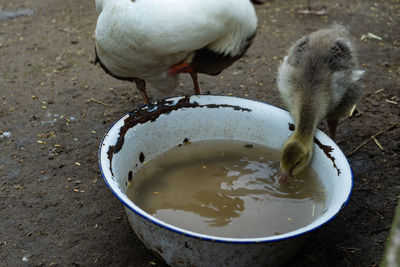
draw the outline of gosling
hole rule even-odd
[[[280,166],[280,181],[285,182],[302,171],[309,163],[312,157],[313,139],[318,124],[326,117],[331,137],[335,137],[336,129],[339,119],[345,116],[363,95],[364,87],[360,80],[363,75],[364,71],[359,69],[356,52],[351,42],[349,32],[342,26],[336,25],[331,28],[318,30],[302,38],[291,47],[289,53],[284,59],[278,71],[278,88],[282,99],[291,114],[295,124],[295,130],[283,147]]]

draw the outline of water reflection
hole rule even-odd
[[[279,151],[269,151],[264,147],[256,147],[239,151],[244,146],[236,145],[222,146],[223,152],[217,150],[222,148],[210,146],[201,149],[194,143],[187,146],[194,149],[186,151],[181,148],[148,164],[152,168],[143,168],[132,181],[133,190],[127,193],[135,203],[154,216],[172,224],[201,233],[210,233],[227,236],[250,236],[260,232],[272,234],[286,232],[312,220],[315,214],[319,214],[323,207],[324,197],[321,186],[309,170],[296,177],[291,184],[282,184],[278,182],[279,162]],[[237,232],[240,227],[245,227],[246,231]]]

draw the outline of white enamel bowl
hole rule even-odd
[[[240,98],[221,96],[202,95],[188,97],[176,97],[152,103],[125,115],[110,128],[102,140],[99,150],[99,163],[102,174],[107,185],[117,198],[123,203],[131,225],[135,233],[143,242],[147,248],[154,251],[169,264],[173,266],[278,266],[288,261],[303,244],[309,232],[332,220],[345,205],[350,197],[352,185],[352,174],[349,164],[341,150],[328,136],[318,130],[315,137],[314,154],[311,165],[327,190],[326,212],[310,224],[294,231],[279,235],[250,238],[224,238],[206,235],[185,230],[171,225],[152,216],[141,209],[126,196],[128,180],[135,179],[135,173],[143,166],[143,162],[153,159],[168,149],[183,143],[185,139],[191,141],[223,139],[241,140],[264,145],[279,150],[292,133],[289,126],[293,121],[287,111],[268,104]]]

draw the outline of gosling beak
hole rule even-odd
[[[289,171],[282,169],[281,168],[278,176],[279,178],[279,182],[282,183],[288,183],[291,179],[292,177]]]
[[[176,75],[180,73],[190,73],[194,71],[190,64],[183,62],[185,63],[182,63],[175,65],[171,67],[167,70],[167,74],[172,76]]]

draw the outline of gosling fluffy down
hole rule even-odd
[[[318,124],[326,117],[331,136],[334,137],[339,119],[345,116],[363,95],[364,87],[360,81],[364,71],[360,70],[355,49],[351,41],[349,32],[342,26],[336,25],[331,28],[318,30],[298,40],[290,49],[289,53],[284,59],[278,71],[278,87],[281,97],[292,116],[296,127],[294,133],[285,144],[282,151],[281,166],[281,176],[283,180],[299,173],[308,165],[312,157],[313,137]]]

